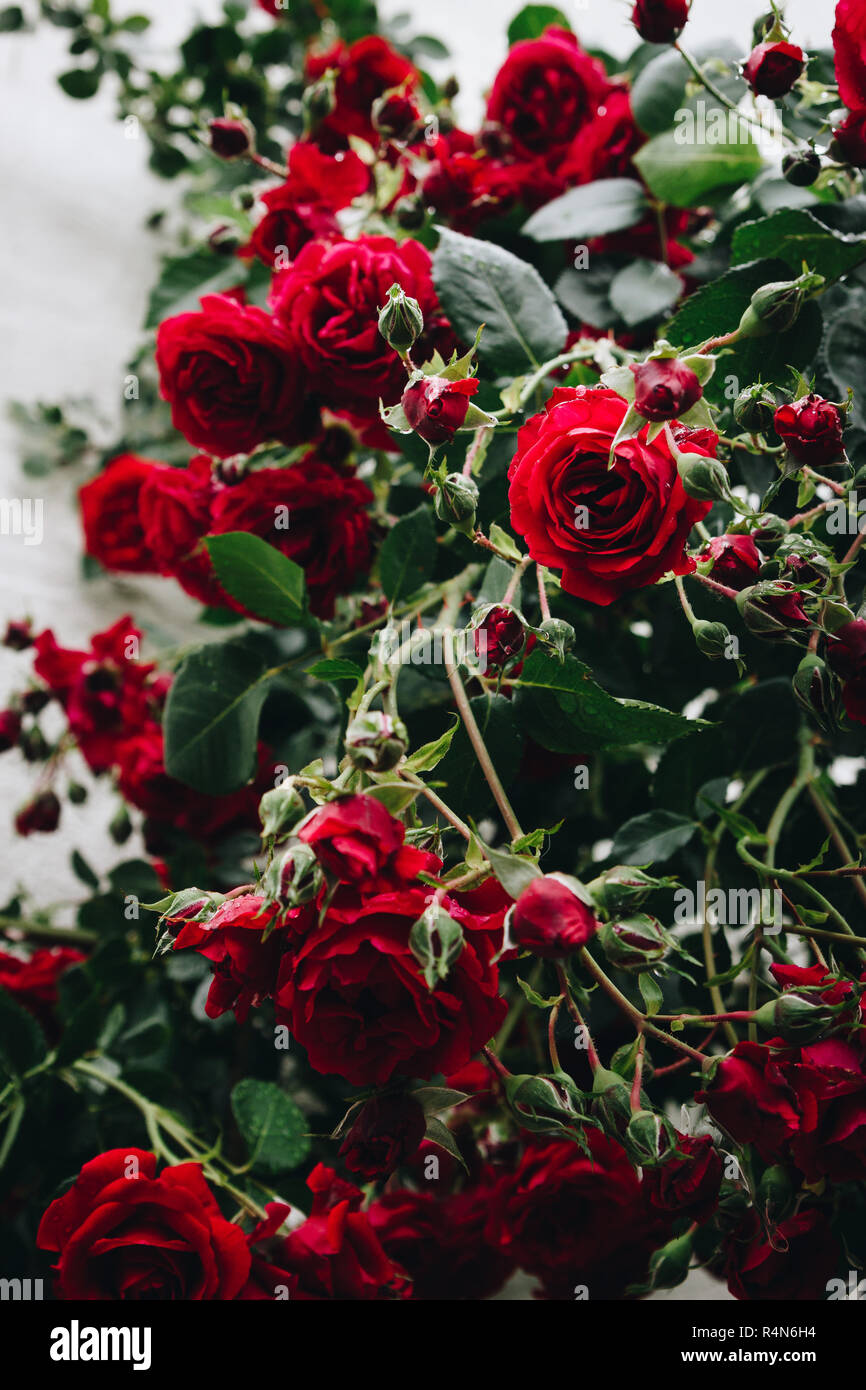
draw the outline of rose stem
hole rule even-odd
[[[451,653],[446,651],[444,664],[456,705],[480,766],[502,816],[512,840],[520,838],[523,833],[493,764],[476,721]]]

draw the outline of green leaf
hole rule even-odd
[[[101,74],[101,68],[77,69],[70,70],[58,76],[58,83],[66,95],[77,100],[85,100],[93,97],[99,89]]]
[[[571,29],[571,25],[562,10],[550,5],[530,4],[521,9],[509,25],[507,33],[509,47],[521,40],[538,38],[549,25]]]
[[[164,715],[166,773],[202,793],[218,795],[239,789],[253,777],[257,764],[257,736],[260,713],[274,672],[268,669],[264,656],[243,637],[221,644],[210,644],[191,653],[182,663],[170,689]]]
[[[713,337],[735,330],[754,292],[765,284],[791,279],[790,270],[784,261],[775,259],[757,261],[731,269],[690,296],[665,328],[664,336],[683,349]],[[705,387],[705,397],[716,402],[723,402],[729,378],[734,376],[742,387],[758,380],[769,382],[788,380],[790,367],[805,367],[813,361],[821,342],[822,314],[816,302],[810,301],[804,305],[796,322],[788,331],[741,342],[725,353],[716,372]]]
[[[511,682],[517,691],[515,702],[518,717],[524,729],[544,747],[556,752],[571,753],[613,747],[624,747],[639,743],[662,744],[704,725],[644,701],[618,700],[596,684],[588,667],[570,655],[563,662],[536,649],[527,658],[519,677]]]
[[[633,326],[648,320],[656,321],[677,302],[684,289],[684,283],[681,277],[661,262],[637,259],[616,275],[610,286],[609,296],[611,304],[627,325]]]
[[[533,266],[497,245],[443,229],[433,260],[434,279],[442,308],[460,337],[471,343],[480,324],[486,325],[479,354],[487,370],[496,376],[525,372],[528,364],[535,368],[561,351],[567,336],[567,325],[553,295]]]
[[[221,586],[234,598],[257,617],[285,627],[309,620],[305,612],[305,585],[304,570],[259,536],[241,532],[230,532],[207,538],[205,543]]]
[[[518,856],[506,850],[495,850],[483,845],[484,855],[490,864],[497,879],[508,894],[515,900],[535,880],[544,876],[535,861],[525,856]]]
[[[425,1136],[429,1141],[442,1148],[460,1163],[461,1167],[466,1168],[466,1163],[453,1134],[441,1120],[432,1115],[427,1117],[427,1124]]]
[[[455,717],[455,723],[443,734],[439,738],[424,745],[413,754],[407,758],[403,766],[406,771],[417,774],[431,770],[436,767],[448,751],[455,733],[460,724],[460,720]]]
[[[431,576],[436,561],[436,532],[430,508],[424,505],[402,517],[389,532],[383,545],[379,560],[380,577],[384,591],[391,602],[413,595]]]
[[[801,209],[781,209],[768,217],[744,223],[737,227],[732,238],[731,255],[732,265],[772,257],[785,261],[794,276],[800,274],[804,263],[812,270],[831,280],[839,278],[866,259],[866,235],[843,234],[825,226],[811,212]]]
[[[0,13],[0,32],[12,32],[17,31],[23,28],[25,23],[23,11],[19,5],[13,5],[4,8]]]
[[[712,193],[751,181],[761,170],[763,162],[760,151],[752,139],[748,124],[744,121],[736,121],[732,114],[729,121],[737,127],[731,133],[741,137],[717,144],[703,143],[682,143],[680,130],[665,132],[654,137],[634,155],[634,162],[654,196],[672,206],[688,208],[706,199]]]
[[[652,975],[643,971],[639,976],[638,983],[641,994],[645,1004],[648,1016],[652,1017],[659,1012],[663,1001],[663,991]]]
[[[421,1086],[410,1093],[413,1099],[420,1105],[426,1114],[435,1114],[461,1104],[470,1098],[469,1094],[452,1088],[435,1086]]]
[[[632,113],[637,124],[644,133],[651,136],[659,134],[669,129],[673,124],[677,113],[682,107],[690,69],[676,50],[666,49],[644,66],[635,79],[630,94]]]
[[[539,242],[566,240],[582,241],[633,227],[646,216],[649,206],[645,190],[637,181],[624,178],[612,178],[591,182],[569,190],[546,204],[532,215],[522,228],[523,234]]]
[[[639,865],[661,862],[669,858],[689,841],[696,832],[697,827],[694,821],[670,811],[660,809],[641,814],[629,820],[617,832],[609,856],[617,862]]]
[[[364,673],[358,664],[346,658],[326,658],[315,663],[306,670],[307,675],[319,680],[338,684],[344,682],[350,682],[354,685],[362,678]]]
[[[70,860],[71,866],[77,878],[88,887],[94,890],[99,888],[99,878],[82,854],[77,850],[73,850]]]
[[[37,1064],[46,1056],[47,1046],[42,1029],[34,1017],[17,1003],[9,992],[0,987],[0,1061],[4,1069],[14,1074],[22,1074]]]
[[[198,249],[164,261],[160,278],[151,292],[144,328],[155,328],[165,319],[185,312],[198,310],[200,298],[204,295],[222,292],[236,285],[240,277],[237,262],[232,258],[224,258],[209,250]]]
[[[452,966],[463,950],[464,940],[462,928],[446,911],[432,901],[411,928],[409,936],[409,948],[421,967],[428,990],[432,993],[439,983],[447,979]]]
[[[529,1003],[536,1007],[547,1009],[552,1007],[563,1000],[564,996],[562,994],[548,998],[543,997],[528,984],[528,982],[517,976],[516,982]]]
[[[277,1175],[298,1166],[306,1158],[310,1148],[310,1139],[306,1132],[306,1119],[296,1103],[274,1083],[246,1078],[236,1085],[231,1094],[231,1106],[240,1132],[247,1146],[252,1167],[265,1173]]]

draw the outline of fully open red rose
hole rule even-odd
[[[273,267],[279,248],[285,248],[282,255],[293,261],[304,244],[314,239],[341,238],[335,213],[348,205],[368,187],[370,172],[354,152],[348,151],[332,156],[325,154],[316,145],[299,141],[290,150],[288,158],[288,178],[284,183],[264,193],[260,199],[267,211],[258,223],[241,254],[258,256],[266,265]]]
[[[445,979],[431,991],[409,946],[410,930],[433,898],[429,888],[407,887],[366,897],[349,888],[340,889],[331,899],[322,923],[289,938],[276,996],[277,1016],[307,1051],[311,1066],[321,1073],[340,1075],[355,1085],[382,1085],[395,1075],[425,1078],[461,1067],[496,1031],[507,1009],[497,992],[498,974],[493,958],[498,943],[487,918],[478,918],[465,909],[459,919],[464,933],[463,947]],[[446,896],[440,906],[448,913],[450,899]]]
[[[840,98],[851,111],[859,111],[866,108],[866,12],[860,0],[838,0],[835,13],[835,26],[832,34],[836,77]]]
[[[195,949],[214,965],[214,974],[205,1005],[206,1016],[215,1018],[232,1008],[239,1023],[245,1020],[251,1007],[258,1007],[275,989],[286,927],[303,909],[289,909],[283,914],[275,904],[266,904],[262,897],[252,894],[242,894],[221,904],[209,920],[183,922],[174,941],[174,950]]]
[[[855,619],[837,628],[827,643],[827,660],[830,666],[843,682],[843,699],[849,718],[866,725],[866,619]]]
[[[207,534],[214,488],[210,458],[199,454],[185,467],[154,466],[145,480],[139,496],[139,511],[147,546],[162,573],[173,576],[187,569],[196,574],[200,571],[191,557],[202,537]]]
[[[289,468],[260,468],[246,474],[238,483],[220,488],[212,506],[211,535],[242,531],[260,536],[304,569],[311,610],[320,617],[332,617],[337,596],[348,591],[356,577],[368,569],[372,556],[370,519],[366,509],[374,497],[362,480],[310,457]],[[241,607],[226,598],[232,606]]]
[[[498,1291],[515,1268],[511,1254],[486,1238],[485,1229],[489,1216],[494,1177],[492,1171],[489,1180],[440,1197],[435,1192],[404,1189],[386,1192],[370,1208],[369,1219],[386,1252],[412,1276],[412,1299],[426,1301],[476,1301],[486,1299]],[[430,1182],[428,1188],[439,1188],[439,1183]]]
[[[676,464],[662,434],[648,445],[645,432],[618,445],[612,468],[607,467],[611,445],[628,407],[625,401],[609,388],[556,388],[543,413],[532,417],[519,431],[517,452],[509,470],[511,519],[514,529],[524,537],[533,560],[561,572],[564,591],[605,606],[630,590],[652,584],[669,572],[687,575],[695,565],[683,552],[691,528],[709,512],[712,503],[688,498],[679,479]],[[682,450],[712,456],[716,438],[710,431],[680,432],[678,438]]]
[[[418,73],[409,60],[395,51],[384,37],[369,34],[347,47],[340,42],[324,52],[310,52],[306,62],[307,81],[315,81],[331,70],[335,71],[334,109],[315,126],[312,137],[322,149],[331,152],[347,148],[349,136],[359,137],[375,145],[378,138],[372,120],[372,108],[375,101],[387,91],[396,88],[414,89],[418,82]]]
[[[111,1301],[233,1299],[240,1290],[249,1272],[250,1257],[243,1231],[223,1217],[197,1163],[186,1163],[166,1168],[157,1176],[155,1155],[136,1148],[118,1148],[102,1154],[84,1165],[72,1189],[50,1204],[41,1221],[36,1242],[40,1249],[57,1252],[56,1291],[58,1298]]]
[[[687,1157],[673,1157],[655,1167],[645,1169],[643,1173],[643,1189],[652,1206],[661,1211],[687,1215],[691,1221],[704,1222],[717,1208],[719,1191],[722,1175],[722,1161],[709,1136],[690,1136],[677,1134],[675,1148]]]
[[[841,1252],[824,1215],[815,1209],[801,1212],[781,1222],[771,1242],[761,1228],[757,1213],[751,1211],[727,1242],[725,1270],[730,1292],[738,1299],[752,1301],[823,1301],[827,1291],[827,1281],[835,1274]]]
[[[739,1042],[730,1056],[722,1061],[711,1085],[695,1097],[705,1101],[710,1114],[737,1143],[753,1143],[766,1163],[772,1163],[785,1157],[790,1142],[801,1124],[795,1094],[781,1075],[773,1069],[771,1048],[763,1043]]]
[[[388,405],[398,400],[406,383],[405,369],[396,351],[387,345],[378,328],[378,315],[392,285],[399,284],[406,294],[418,301],[428,330],[439,309],[432,281],[430,253],[411,238],[400,244],[386,236],[363,236],[356,240],[331,244],[311,243],[304,247],[291,267],[275,277],[272,299],[275,316],[291,336],[307,370],[312,386],[327,404],[337,408],[353,407],[368,415],[377,409],[380,398]]]
[[[160,465],[132,454],[125,454],[112,459],[103,471],[80,489],[79,497],[81,508],[86,551],[109,570],[134,573],[153,573],[157,568],[157,560],[146,539],[139,509],[140,494],[145,484]]]
[[[54,1011],[58,997],[58,983],[61,976],[68,970],[86,960],[86,955],[70,947],[56,946],[48,948],[38,948],[26,959],[0,949],[0,989],[8,991],[18,1002],[53,1032],[55,1025]]]
[[[376,797],[369,795],[353,795],[333,800],[316,809],[305,819],[297,833],[298,838],[313,849],[322,867],[340,881],[369,891],[396,886],[415,878],[420,871],[434,872],[440,863],[434,856],[404,844],[405,828],[402,822],[392,816]]]
[[[518,154],[524,157],[539,153],[549,155],[563,149],[584,125],[588,124],[610,85],[602,65],[583,50],[571,31],[552,25],[538,39],[520,41],[514,44],[496,78],[487,104],[487,118],[503,127]]]
[[[228,295],[206,295],[201,302],[201,311],[181,314],[163,321],[158,330],[156,356],[162,394],[171,404],[173,425],[194,445],[222,457],[249,452],[264,441],[297,442],[304,432],[306,387],[301,364],[286,331],[259,307],[243,305]]]

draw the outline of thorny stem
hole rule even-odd
[[[531,562],[531,558],[527,555],[516,565],[511,575],[502,600],[503,604],[511,604],[523,575]]]
[[[613,1001],[629,1018],[638,1030],[648,1033],[675,1049],[683,1052],[699,1062],[703,1068],[707,1066],[708,1060],[704,1055],[677,1038],[656,1027],[618,988],[609,978],[590,954],[585,946],[580,951],[581,961]]]
[[[551,616],[551,612],[546,590],[543,573],[543,567],[540,565],[536,565],[536,572],[539,600],[542,618],[542,621],[547,621]]]
[[[839,828],[826,801],[814,781],[810,781],[807,788],[811,800],[841,859],[844,866],[852,865],[855,858]],[[855,891],[862,901],[866,905],[866,883],[856,874],[851,874]]]
[[[557,977],[568,1011],[576,1025],[580,1028],[582,1037],[586,1044],[587,1058],[594,1073],[600,1065],[600,1060],[589,1030],[573,997],[565,969],[560,961],[556,966]]]
[[[757,117],[741,110],[736,103],[726,96],[705,73],[697,60],[676,41],[672,45],[680,54],[698,80],[719,103],[745,121],[759,129],[765,134],[772,134],[772,130]],[[796,138],[785,126],[778,126],[781,132],[790,142],[797,144]]]
[[[479,764],[505,823],[512,840],[520,838],[523,833],[493,764],[456,667],[450,654],[446,653],[444,664],[456,705]]]

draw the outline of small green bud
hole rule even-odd
[[[801,662],[792,680],[793,692],[798,702],[816,721],[821,728],[828,732],[833,732],[837,726],[837,714],[840,689],[838,680],[821,657],[809,652]]]
[[[693,626],[693,634],[698,649],[702,654],[711,659],[721,659],[728,655],[731,633],[725,624],[706,620],[697,620]]]
[[[776,406],[774,398],[765,387],[758,383],[747,388],[740,392],[733,405],[734,420],[744,429],[751,433],[765,432],[772,427]]]
[[[299,906],[314,899],[323,883],[323,876],[314,852],[310,847],[302,843],[297,843],[290,846],[280,858],[274,859],[263,876],[262,885],[267,900],[282,902],[291,907]]]
[[[72,804],[83,804],[87,799],[88,793],[86,788],[81,784],[74,782],[70,782],[67,788],[67,797]]]
[[[760,1213],[772,1224],[776,1224],[784,1215],[793,1197],[793,1190],[790,1178],[785,1168],[780,1165],[774,1165],[766,1170],[761,1178],[758,1189],[758,1205]]]
[[[259,804],[259,814],[262,825],[262,838],[266,839],[273,836],[283,837],[301,818],[305,812],[304,800],[290,779],[284,783],[270,790],[263,795]]]
[[[571,624],[561,619],[550,618],[543,621],[537,631],[543,642],[550,645],[562,661],[574,646],[576,638],[575,630]]]
[[[336,73],[334,69],[329,69],[319,79],[304,90],[302,98],[302,106],[304,122],[304,133],[308,135],[314,132],[318,125],[334,111],[336,104]]]
[[[671,944],[668,935],[657,919],[641,912],[628,918],[604,925],[599,934],[600,944],[611,964],[623,970],[640,972],[651,968],[664,958]]]
[[[663,882],[648,875],[642,869],[618,864],[588,884],[588,890],[596,905],[603,911],[611,915],[616,915],[641,907],[653,889],[664,886]]]
[[[403,722],[382,711],[366,710],[357,714],[350,722],[346,731],[345,743],[347,755],[354,766],[369,772],[383,772],[394,768],[408,749],[408,733]]]
[[[678,472],[684,489],[689,496],[701,500],[720,501],[730,499],[730,480],[726,469],[718,459],[697,454],[680,454],[677,463]]]
[[[114,815],[109,825],[109,835],[115,844],[122,845],[131,837],[133,827],[131,819],[124,805]]]
[[[476,514],[479,497],[479,489],[472,479],[459,473],[450,473],[446,477],[435,494],[434,509],[437,517],[465,534],[472,534],[475,529]]]
[[[803,993],[787,990],[763,1006],[754,1013],[754,1019],[760,1028],[789,1042],[803,1044],[816,1040],[823,1035],[841,1010],[850,1006],[850,1002],[837,1005],[828,1004],[818,993]]]
[[[424,325],[424,318],[418,301],[406,294],[399,284],[394,283],[388,291],[388,298],[379,313],[378,323],[379,331],[390,347],[402,354],[408,352],[423,331]]]

